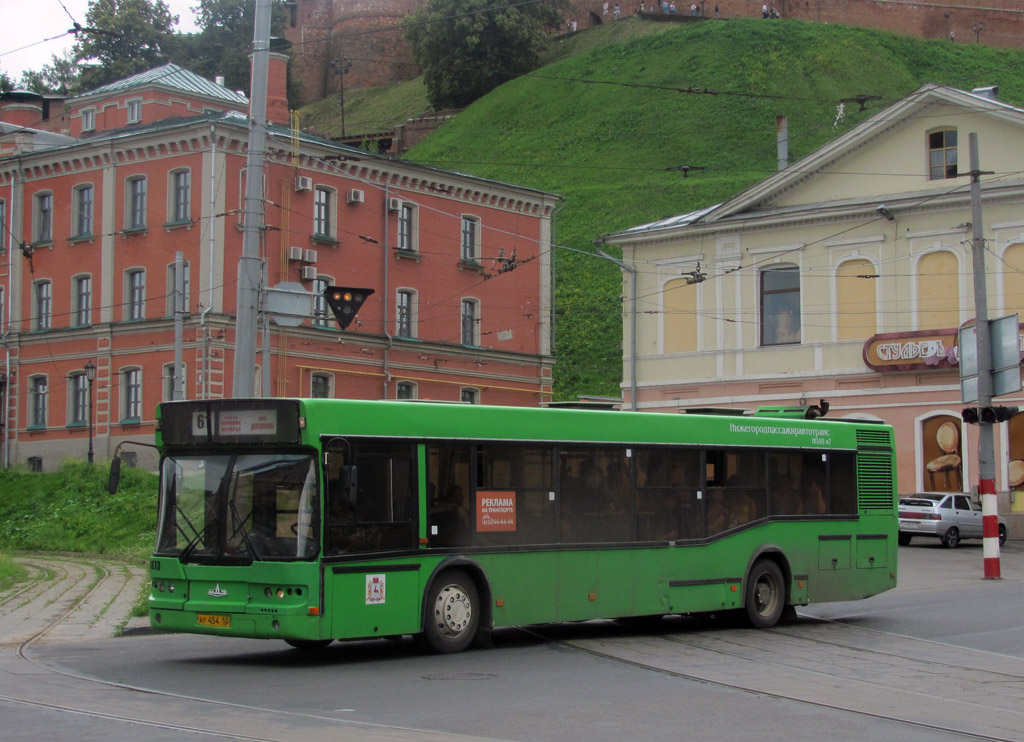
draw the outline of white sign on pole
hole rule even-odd
[[[301,283],[285,281],[264,291],[264,309],[277,324],[288,327],[297,327],[312,316],[314,305],[314,296]]]

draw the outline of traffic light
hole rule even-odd
[[[982,422],[988,424],[993,424],[1007,421],[1021,410],[1016,406],[995,406],[982,408],[974,407],[970,407],[962,409],[962,418],[966,423],[975,424]]]
[[[335,316],[341,329],[346,329],[355,317],[359,309],[368,297],[374,293],[374,289],[364,288],[341,287],[329,286],[322,292],[328,304]]]
[[[981,409],[982,422],[993,423],[1005,422],[1019,411],[1019,408],[1015,406],[995,406]]]

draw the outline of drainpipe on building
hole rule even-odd
[[[210,190],[210,207],[207,227],[208,231],[209,254],[208,265],[208,298],[207,305],[200,316],[200,324],[203,346],[203,372],[202,399],[209,399],[209,376],[210,372],[209,357],[209,342],[207,322],[207,315],[212,310],[214,291],[215,224],[216,198],[216,143],[215,126],[212,122],[210,127],[211,147],[209,186]]]
[[[14,215],[18,213],[16,200],[18,175],[21,171],[21,157],[17,158],[18,166],[11,180],[11,195],[6,238],[8,245],[8,273],[6,304],[4,317],[6,327],[1,328],[0,341],[5,350],[5,375],[2,428],[4,436],[4,468],[10,468],[10,404],[11,364],[10,349],[7,339],[11,329],[13,300],[13,255],[15,244],[14,231],[11,227]]]
[[[636,310],[637,290],[637,270],[618,259],[604,252],[601,246],[603,242],[599,239],[596,243],[598,255],[618,265],[622,270],[630,273],[631,277],[631,348],[630,353],[631,397],[630,409],[634,411],[638,410],[637,403],[637,382],[636,377],[637,363],[636,359],[637,351],[637,314]]]

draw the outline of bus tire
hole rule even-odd
[[[775,625],[782,615],[786,601],[786,593],[784,579],[781,569],[775,562],[768,559],[762,559],[755,562],[748,576],[745,592],[744,609],[748,622],[755,628],[767,628]]]
[[[284,641],[293,648],[303,651],[314,651],[326,648],[334,641],[331,639],[312,640],[294,639],[285,639]]]
[[[429,645],[435,652],[444,654],[462,651],[472,642],[477,632],[480,618],[480,605],[476,586],[466,573],[459,569],[442,572],[433,582],[426,603],[426,614],[424,624],[424,637]]]

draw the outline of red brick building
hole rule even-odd
[[[41,102],[22,97],[0,100],[0,112],[18,123],[0,123],[0,339],[0,403],[5,411],[1,460],[51,470],[67,457],[84,458],[91,439],[97,460],[109,457],[121,439],[152,439],[156,403],[173,395],[175,255],[182,253],[186,308],[183,320],[184,398],[230,396],[234,346],[234,318],[248,132],[244,98],[169,64],[72,99],[44,122]],[[403,162],[272,126],[264,174],[266,206],[261,248],[267,286],[295,282],[312,291],[331,284],[373,288],[354,325],[341,332],[322,300],[298,326],[268,324],[270,368],[263,368],[262,340],[255,357],[238,361],[255,364],[258,390],[265,374],[272,395],[426,399],[531,406],[550,401],[552,358],[550,344],[551,289],[549,253],[555,195]],[[268,109],[270,120],[285,121],[283,57],[274,58]],[[38,104],[39,127],[27,127],[26,109]],[[96,367],[91,385],[86,364]]]

